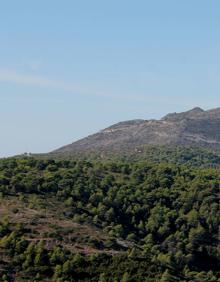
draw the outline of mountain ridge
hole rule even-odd
[[[118,153],[134,151],[143,146],[192,146],[213,149],[220,152],[220,108],[211,109],[206,111],[198,107],[196,107],[191,110],[179,113],[170,113],[159,119],[148,119],[150,120],[139,119],[124,121],[114,124],[94,134],[90,135],[71,144],[62,147],[49,153],[55,155],[69,155],[82,154],[94,152],[102,154],[113,152]]]

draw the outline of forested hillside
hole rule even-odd
[[[220,165],[220,153],[216,151],[199,147],[183,146],[140,146],[133,151],[120,151],[119,153],[112,151],[107,153],[94,151],[81,154],[70,155],[66,154],[30,154],[29,156],[36,158],[46,159],[65,160],[84,160],[94,162],[94,161],[109,162],[113,161],[116,162],[144,162],[157,163],[165,163],[173,165],[181,165],[201,167],[216,167]],[[28,156],[25,154],[19,157]]]
[[[220,281],[220,228],[220,208],[219,204],[220,168],[200,167],[163,162],[159,163],[132,161],[105,161],[43,160],[26,157],[0,160],[0,281],[124,281]]]

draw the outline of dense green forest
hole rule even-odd
[[[13,158],[0,161],[0,281],[108,281],[199,281],[220,281],[220,208],[219,204],[220,170],[217,165],[204,167],[206,154],[200,165],[182,164],[171,162],[127,161],[116,161],[51,160],[31,158]],[[220,160],[216,157],[216,165]],[[208,159],[207,164],[212,162]]]
[[[50,158],[60,160],[65,159],[65,160],[69,159],[70,160],[74,159],[92,161],[112,161],[119,162],[117,161],[126,162],[139,162],[146,161],[153,163],[157,163],[164,162],[177,165],[183,165],[203,167],[215,167],[220,165],[220,152],[206,148],[190,146],[186,147],[182,146],[162,146],[147,145],[143,146],[137,146],[134,150],[108,151],[97,150],[80,153],[73,152],[59,153],[53,153],[42,155],[32,155],[39,158],[39,157],[47,159]]]

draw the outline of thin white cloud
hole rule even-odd
[[[134,102],[148,105],[154,105],[173,106],[177,107],[178,105],[186,108],[198,105],[198,101],[197,96],[193,97],[189,100],[190,99],[184,99],[184,95],[180,95],[172,93],[164,95],[164,93],[134,93],[126,90],[120,91],[116,91],[94,87],[87,87],[87,88],[77,85],[76,84],[54,79],[52,79],[34,74],[21,73],[16,70],[10,69],[0,69],[0,82],[8,83],[13,84],[28,85],[32,86],[50,88],[64,92],[68,92],[75,95],[93,96],[104,97],[108,98],[113,99],[121,103],[126,102]],[[201,107],[205,104],[207,108],[209,104],[204,97],[199,104]],[[147,83],[151,83],[147,79],[146,77]]]
[[[83,88],[76,85],[65,82],[60,80],[52,79],[42,76],[34,74],[21,73],[15,70],[9,69],[1,69],[0,67],[0,82],[15,84],[35,86],[38,87],[43,87],[50,88],[61,91],[74,93],[77,94],[82,94],[86,95],[89,94],[89,91]],[[96,93],[94,93],[94,95],[99,95]]]
[[[0,81],[3,82],[19,84],[28,85],[40,86],[53,87],[55,88],[60,85],[59,84],[57,81],[48,79],[44,77],[35,75],[25,74],[21,74],[14,70],[2,69],[0,69]]]
[[[64,81],[52,79],[34,74],[21,73],[15,70],[9,69],[0,69],[0,82],[8,83],[13,84],[27,85],[39,87],[53,88],[53,89],[71,93],[77,95],[96,96],[112,98],[119,100],[133,100],[140,101],[148,99],[143,95],[135,95],[127,93],[117,93],[117,91],[111,91],[98,88],[94,87],[84,87],[77,85],[73,83],[69,83]]]

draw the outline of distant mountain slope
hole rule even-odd
[[[101,154],[116,153],[137,152],[144,146],[185,146],[202,147],[215,150],[220,151],[220,108],[205,111],[200,108],[195,108],[189,111],[181,113],[171,113],[159,120],[132,120],[118,123],[85,138],[56,150],[51,153],[54,155],[76,155],[88,153],[97,153]]]

